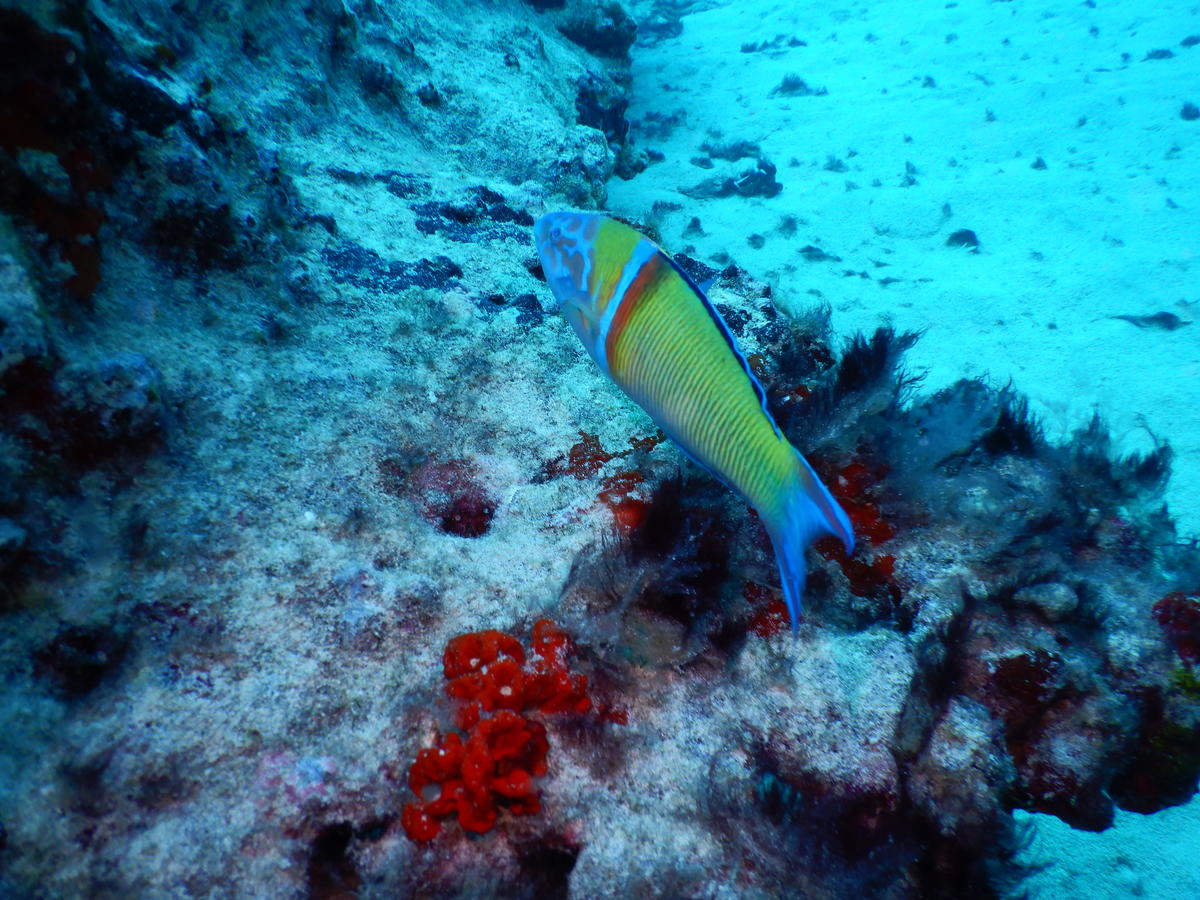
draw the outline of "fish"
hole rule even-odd
[[[534,222],[534,238],[542,269],[559,309],[601,371],[632,399],[688,457],[742,497],[759,515],[773,544],[793,634],[797,634],[807,571],[805,552],[819,536],[834,535],[851,554],[856,540],[849,517],[802,454],[785,438],[768,409],[765,392],[723,320],[701,289],[662,249],[635,229],[604,214],[556,210]]]

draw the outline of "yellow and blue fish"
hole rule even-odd
[[[855,541],[849,518],[802,455],[783,436],[766,407],[765,393],[721,318],[701,290],[663,251],[633,228],[599,214],[553,212],[535,223],[535,239],[544,274],[561,310],[600,369],[634,400],[684,452],[743,497],[758,513],[772,540],[780,571],[784,598],[796,632],[806,574],[805,550],[812,541],[825,533],[838,537],[850,554]]]

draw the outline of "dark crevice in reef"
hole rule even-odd
[[[133,157],[132,141],[108,126],[103,108],[91,100],[90,82],[75,44],[66,36],[42,30],[24,11],[0,10],[0,151],[0,207],[29,227],[46,268],[53,268],[56,257],[68,262],[73,272],[62,283],[65,294],[88,307],[100,278],[99,232],[106,218],[100,198],[110,190],[114,175]],[[52,156],[63,184],[57,185],[41,171],[28,171],[18,162],[22,151]]]
[[[80,485],[86,475],[98,476],[109,491],[119,491],[131,485],[150,458],[162,452],[176,411],[164,390],[160,373],[145,357],[135,353],[119,353],[92,363],[67,364],[45,343],[36,352],[0,373],[0,434],[5,454],[0,466],[6,485],[0,496],[0,608],[14,600],[29,577],[71,569],[87,557],[93,536],[72,535],[71,518],[88,500]],[[0,311],[0,328],[6,324]]]
[[[545,839],[518,848],[519,875],[516,884],[507,895],[515,900],[566,900],[570,896],[569,881],[571,873],[575,867],[581,848],[550,835]]]
[[[80,699],[95,690],[105,679],[118,670],[127,650],[127,638],[117,633],[113,628],[105,626],[71,626],[64,629],[49,643],[37,649],[33,655],[35,673],[54,687],[60,695],[68,699]]]
[[[352,823],[343,821],[330,824],[321,829],[312,843],[307,865],[308,897],[312,900],[349,900],[357,895],[357,891],[361,884],[361,877],[348,853],[354,834]]]
[[[932,724],[945,712],[952,698],[960,693],[966,666],[962,654],[968,643],[968,638],[978,601],[964,590],[961,609],[938,629],[925,635],[916,648],[917,673],[912,682],[893,740],[893,751],[902,767],[910,764],[927,748],[932,736]]]
[[[120,17],[97,16],[85,3],[62,3],[55,16],[61,27],[47,30],[25,12],[0,9],[0,211],[6,214],[0,241],[0,525],[0,604],[15,603],[31,578],[67,571],[98,550],[97,536],[74,524],[113,502],[169,444],[182,403],[171,395],[155,361],[133,346],[94,359],[80,346],[110,346],[112,336],[95,337],[110,319],[92,303],[108,272],[107,248],[121,246],[126,273],[129,257],[143,255],[146,272],[201,281],[212,272],[257,271],[261,287],[278,279],[276,262],[296,243],[292,229],[306,222],[274,151],[256,149],[246,131],[234,129],[210,106],[204,80],[188,101],[175,100],[177,52],[165,43],[133,42],[119,29]],[[145,298],[147,314],[193,322],[195,310],[169,307],[169,298]],[[112,306],[134,305],[118,283],[110,286]],[[271,311],[262,318],[268,338],[281,332]]]
[[[70,34],[44,31],[24,12],[0,10],[0,191],[0,208],[13,214],[27,232],[43,267],[51,273],[63,259],[73,272],[61,282],[62,294],[88,308],[104,274],[101,229],[112,218],[128,226],[141,244],[161,258],[178,274],[244,268],[252,258],[276,260],[283,244],[262,237],[269,228],[285,238],[295,199],[272,154],[252,152],[244,135],[233,135],[200,96],[190,104],[178,102],[164,86],[165,78],[145,60],[135,58],[101,19],[68,3],[62,14],[74,23]],[[244,173],[235,171],[244,158],[254,157],[252,187],[235,186]],[[38,153],[53,158],[38,169]]]

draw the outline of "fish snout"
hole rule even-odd
[[[578,270],[582,254],[579,245],[579,215],[561,212],[552,212],[542,216],[534,224],[535,243],[546,280],[561,303],[563,290],[578,290]]]

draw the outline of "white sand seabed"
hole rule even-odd
[[[1200,896],[1200,870],[1195,863],[1200,857],[1200,804],[1194,801],[1186,806],[1164,810],[1148,817],[1118,810],[1114,827],[1100,834],[1079,833],[1052,816],[1015,812],[1018,822],[1033,822],[1034,832],[1029,846],[1018,858],[1032,867],[1032,873],[1020,886],[1020,892],[1032,900],[1107,900],[1113,898],[1144,898],[1148,900],[1191,900]]]
[[[674,131],[635,134],[640,144],[666,156],[631,181],[610,183],[609,207],[620,214],[657,221],[669,251],[685,249],[713,265],[732,260],[775,285],[776,295],[797,309],[824,300],[832,305],[834,329],[843,336],[883,324],[925,332],[907,360],[933,391],[963,377],[983,376],[1026,393],[1051,438],[1064,438],[1098,411],[1108,420],[1118,451],[1147,450],[1158,438],[1177,451],[1166,498],[1182,536],[1200,536],[1200,121],[1181,117],[1184,102],[1200,103],[1200,45],[1184,47],[1183,39],[1200,33],[1200,4],[1188,3],[985,2],[917,4],[900,0],[827,6],[749,0],[687,16],[682,36],[635,50],[632,122],[679,113]],[[1036,830],[1023,860],[1045,868],[1021,887],[1037,898],[1200,897],[1200,802],[1150,816],[1119,812],[1115,828],[1097,836],[1072,830],[1051,817],[1021,814]],[[784,191],[774,198],[691,199],[679,191],[715,175],[735,175],[754,165],[752,158],[697,168],[703,142],[754,141],[775,165]],[[1152,316],[1168,312],[1185,324],[1173,330],[1137,326],[1116,316]],[[979,254],[946,246],[947,235],[968,227],[980,238]],[[801,78],[813,93],[783,97],[770,94],[789,74]],[[841,261],[808,262],[798,251],[809,244]],[[683,236],[692,216],[700,219],[705,236]],[[656,200],[679,205],[678,210],[653,213]],[[767,41],[772,47],[744,53],[742,45]]]
[[[1184,101],[1200,102],[1200,46],[1181,48],[1183,38],[1200,31],[1200,5],[1161,3],[1146,17],[1132,1],[1092,10],[1080,3],[960,3],[954,8],[892,1],[833,8],[750,0],[738,4],[735,29],[725,8],[687,16],[682,36],[635,50],[633,120],[680,111],[684,122],[666,137],[639,136],[639,142],[667,157],[630,182],[610,182],[609,205],[619,213],[659,219],[664,240],[671,251],[694,245],[698,258],[717,263],[722,252],[775,287],[794,307],[829,301],[836,331],[845,335],[886,322],[926,334],[908,358],[932,391],[963,377],[983,375],[1027,393],[1051,437],[1064,437],[1100,410],[1122,452],[1151,448],[1154,437],[1169,440],[1177,454],[1167,498],[1182,535],[1200,535],[1200,321],[1200,123],[1180,117]],[[754,161],[717,162],[713,171],[691,165],[705,141],[753,140],[776,166],[784,191],[774,198],[690,199],[679,192],[715,174],[738,174]],[[1163,311],[1190,323],[1173,331],[1137,326],[1112,316],[1151,316]],[[797,75],[821,95],[770,97],[786,75]],[[965,227],[977,232],[980,253],[945,246],[948,234]],[[840,262],[808,263],[798,252],[808,244],[840,258]],[[677,202],[683,209],[656,217],[649,212],[655,201]],[[779,37],[780,48],[745,53],[741,46]],[[707,237],[682,236],[692,216],[699,217]],[[787,215],[799,220],[795,234],[786,238],[779,228]],[[1159,48],[1173,50],[1172,59],[1143,59]],[[761,250],[746,243],[752,233],[765,238]],[[787,47],[793,36],[808,46]]]

